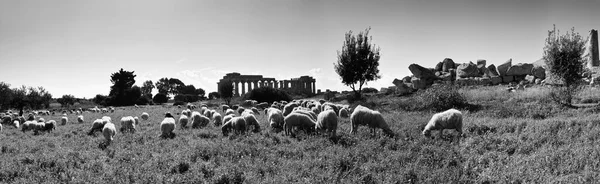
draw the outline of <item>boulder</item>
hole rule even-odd
[[[509,60],[502,64],[497,67],[497,70],[499,74],[499,76],[504,77],[502,76],[506,76],[506,74],[509,68],[511,67],[512,63],[512,59],[509,59]]]
[[[542,83],[542,79],[538,78],[536,78],[534,82],[535,84],[540,85]]]
[[[478,77],[482,75],[479,75],[479,71],[476,65],[471,62],[467,63],[461,64],[457,67],[456,72],[458,77],[466,78],[469,77]]]
[[[514,81],[518,82],[523,81],[525,80],[526,76],[527,75],[514,75],[516,76],[512,76],[514,77]]]
[[[478,59],[477,62],[477,67],[481,75],[484,75],[486,71],[485,72],[486,66],[486,60],[480,59]]]
[[[442,66],[442,71],[447,72],[449,72],[450,69],[455,69],[456,67],[456,66],[453,60],[449,58],[445,58],[442,62],[443,63]]]
[[[413,77],[407,76],[405,77],[401,80],[405,83],[410,83],[411,82],[411,78]]]
[[[492,85],[496,85],[502,83],[502,77],[498,76],[491,76],[490,79]]]
[[[435,67],[434,70],[437,71],[443,71],[443,62],[439,62]]]
[[[514,77],[512,76],[502,76],[502,82],[505,83],[509,83],[514,81]]]
[[[526,81],[533,84],[534,82],[535,84],[535,81],[536,77],[532,75],[526,75],[525,78]]]
[[[443,81],[452,81],[453,77],[451,73],[447,72],[441,72],[440,76],[439,74],[438,77],[439,78]]]
[[[438,78],[435,75],[435,74],[432,69],[425,68],[417,64],[412,64],[410,65],[409,66],[409,70],[413,73],[414,77],[418,78],[422,80],[428,84],[432,84],[434,82],[432,81]]]
[[[488,73],[489,76],[491,77],[495,76],[499,76],[498,72],[494,64],[492,64],[487,67]]]
[[[427,86],[426,82],[423,80],[419,78],[413,77],[411,80],[412,86],[413,84],[412,88],[415,89],[425,89]]]
[[[480,86],[481,85],[491,85],[492,83],[490,78],[486,77],[481,77],[483,78],[476,78],[478,81]]]
[[[396,88],[396,93],[400,95],[403,95],[408,94],[412,92],[412,89],[401,80],[395,79],[393,82]]]
[[[449,69],[448,71],[451,75],[451,79],[454,80],[457,78],[456,75],[456,69]]]
[[[519,63],[515,65],[512,65],[508,70],[506,74],[506,75],[510,75],[515,76],[523,75],[523,76],[531,74],[533,68],[533,64],[525,63]]]
[[[479,80],[476,78],[470,77],[472,78],[460,78],[460,77],[456,79],[455,84],[458,85],[466,86],[477,85],[480,83],[480,78]]]
[[[531,74],[537,78],[543,79],[542,80],[546,78],[546,73],[545,69],[541,66],[533,66],[531,73]]]

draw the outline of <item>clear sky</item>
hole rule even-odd
[[[498,64],[512,58],[514,63],[535,61],[541,58],[544,40],[554,23],[562,32],[574,28],[586,38],[590,29],[600,29],[600,0],[585,1],[495,0],[416,0],[412,1],[314,0],[250,0],[228,1],[175,0],[171,1],[141,0],[128,1],[122,0],[0,0],[0,80],[13,86],[43,86],[56,97],[66,94],[89,98],[99,94],[109,94],[110,74],[122,68],[137,73],[136,84],[141,85],[144,80],[157,81],[161,77],[177,78],[188,84],[203,88],[208,92],[216,91],[216,83],[225,73],[257,74],[282,80],[305,75],[315,76],[317,89],[348,90],[334,70],[333,65],[344,40],[344,34],[350,30],[357,32],[370,27],[373,43],[381,47],[380,71],[382,78],[367,85],[376,88],[391,86],[393,79],[410,75],[408,65],[414,62],[430,68],[448,56],[458,63],[486,59],[489,64]]]

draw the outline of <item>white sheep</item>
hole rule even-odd
[[[134,118],[134,123],[135,125],[139,125],[139,119],[136,115]]]
[[[289,135],[292,134],[292,129],[295,127],[308,133],[312,132],[315,126],[315,123],[309,115],[297,113],[294,112],[284,117],[284,123],[283,127],[285,131],[285,135]]]
[[[298,104],[294,103],[289,103],[285,105],[283,109],[283,116],[286,116],[292,112],[295,107],[298,107]]]
[[[150,115],[146,112],[143,112],[141,115],[142,120],[146,121],[147,119],[148,121],[149,116]]]
[[[101,118],[103,122],[103,124],[109,123],[112,123],[111,117],[107,116],[104,116]]]
[[[28,120],[30,121],[25,121],[22,125],[21,131],[24,132],[31,130],[34,130],[35,126],[35,124],[38,122],[34,121]]]
[[[321,132],[319,133],[327,132],[331,138],[332,137],[335,136],[338,124],[338,120],[336,114],[331,110],[327,110],[329,111],[324,111],[320,113],[317,117],[317,121],[315,127],[316,131]]]
[[[236,112],[232,109],[227,109],[225,112],[226,117],[228,115],[234,115],[235,113]]]
[[[341,108],[339,111],[339,117],[343,118],[347,118],[349,117],[349,113],[347,109],[345,108]]]
[[[123,132],[131,131],[133,134],[135,131],[135,119],[131,116],[125,116],[127,117],[122,117],[121,121],[121,127],[120,131]]]
[[[107,144],[110,144],[113,140],[113,139],[116,134],[116,129],[114,124],[109,121],[109,122],[104,125],[102,129],[102,133],[105,139]]]
[[[204,115],[205,113],[208,109],[207,107],[201,107],[200,110],[200,114]]]
[[[450,109],[443,112],[438,113],[434,114],[425,127],[422,134],[427,137],[431,137],[431,130],[439,130],[439,137],[441,138],[443,135],[443,129],[455,129],[458,133],[458,140],[460,140],[460,136],[462,136],[463,120],[462,113],[455,109]]]
[[[220,114],[217,112],[215,112],[212,117],[214,125],[215,126],[221,126],[223,124],[223,120],[221,114]]]
[[[175,130],[175,126],[176,126],[174,117],[169,113],[166,113],[165,117],[163,120],[160,125],[161,129],[161,137],[164,138],[173,138],[175,135],[173,131]]]
[[[179,119],[178,121],[182,128],[187,128],[187,127],[189,120],[188,116],[187,116],[184,114],[182,114]]]
[[[259,111],[256,107],[252,107],[251,110],[253,112],[257,115],[260,115]]]
[[[267,109],[267,115],[270,127],[274,129],[283,129],[284,121],[284,117],[282,111],[276,108],[271,108]]]
[[[360,125],[369,127],[372,134],[376,134],[376,128],[381,128],[385,134],[391,137],[395,136],[394,135],[393,131],[390,129],[382,115],[378,111],[374,111],[368,108],[358,105],[354,110],[350,117],[351,121],[351,133],[356,133],[358,128]]]
[[[37,134],[37,131],[44,131],[49,132],[53,130],[55,130],[56,125],[56,121],[52,120],[47,121],[49,122],[38,122],[35,127],[36,127],[35,130]]]
[[[232,130],[234,133],[235,134],[241,134],[246,132],[246,123],[244,118],[242,117],[233,117],[233,118],[225,123],[224,124],[221,128],[223,136],[227,136]]]
[[[205,127],[209,124],[210,120],[210,119],[200,114],[200,112],[195,111],[192,113],[191,120],[192,124],[192,128],[201,128]]]
[[[68,122],[68,117],[64,116],[66,117],[62,117],[61,120],[61,125],[66,125]]]
[[[307,115],[314,121],[318,120],[317,119],[317,114],[314,113],[314,112],[303,109],[299,110],[298,110],[291,112],[294,113],[298,113]]]
[[[231,119],[236,116],[233,115],[227,115],[223,117],[223,122],[222,120],[223,124],[224,124],[231,120]]]
[[[258,121],[254,115],[249,113],[244,115],[243,116],[243,117],[246,123],[246,127],[249,128],[251,127],[249,126],[253,126],[253,127],[252,131],[256,133],[256,132],[260,132],[260,126]]]
[[[222,112],[226,113],[224,112],[227,110],[231,108],[227,105],[222,105],[221,108],[222,108]]]
[[[239,115],[243,115],[242,114],[245,110],[246,109],[242,107],[238,107],[237,111]]]
[[[20,122],[18,120],[14,120],[13,122],[13,126],[18,129],[20,126]]]
[[[97,119],[93,121],[91,130],[88,132],[88,136],[89,135],[95,134],[93,133],[97,131],[102,131],[103,127],[104,127],[105,123],[102,119]]]
[[[84,118],[83,115],[79,115],[78,117],[77,115],[77,119],[78,123],[83,123],[84,122]]]
[[[311,108],[311,111],[316,114],[320,114],[321,110],[317,107],[315,106]]]

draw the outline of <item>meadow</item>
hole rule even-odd
[[[319,135],[300,135],[292,137],[268,130],[265,114],[257,115],[262,127],[262,132],[223,137],[219,128],[211,125],[202,129],[176,129],[174,139],[159,139],[159,124],[165,112],[169,111],[175,113],[183,110],[173,106],[120,107],[113,113],[84,113],[85,123],[76,123],[76,115],[68,115],[70,122],[52,132],[35,135],[6,126],[0,134],[0,183],[222,183],[589,183],[600,181],[600,114],[600,108],[570,109],[554,105],[548,98],[548,88],[536,87],[511,93],[505,91],[506,86],[487,87],[465,87],[458,90],[475,108],[461,110],[464,118],[464,136],[458,143],[449,137],[456,135],[455,131],[446,130],[444,137],[429,139],[422,136],[421,131],[429,119],[436,112],[423,110],[416,111],[406,107],[416,104],[415,97],[371,96],[365,101],[356,102],[380,111],[397,136],[393,138],[381,135],[373,136],[362,126],[357,134],[350,134],[350,119],[340,118],[337,138],[329,138]],[[136,133],[117,134],[114,143],[104,149],[99,145],[105,140],[99,133],[94,136],[87,135],[93,120],[106,115],[111,117],[118,129],[121,124],[117,121],[124,116],[140,116],[142,112],[148,112],[151,119],[141,122]],[[589,88],[583,90],[577,98],[577,102],[597,102],[600,97],[600,90]],[[59,116],[41,116],[48,120],[59,120]],[[208,102],[211,106],[220,102]]]

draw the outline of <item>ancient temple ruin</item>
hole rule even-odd
[[[224,83],[232,83],[234,87],[234,96],[239,96],[244,94],[256,88],[263,87],[267,86],[268,87],[279,89],[294,93],[311,94],[316,94],[316,80],[309,76],[302,76],[298,78],[293,78],[289,80],[277,80],[274,78],[266,78],[261,75],[243,75],[234,72],[226,74],[223,78],[219,80],[218,85],[219,86]],[[220,94],[221,93],[220,88],[218,88]]]

